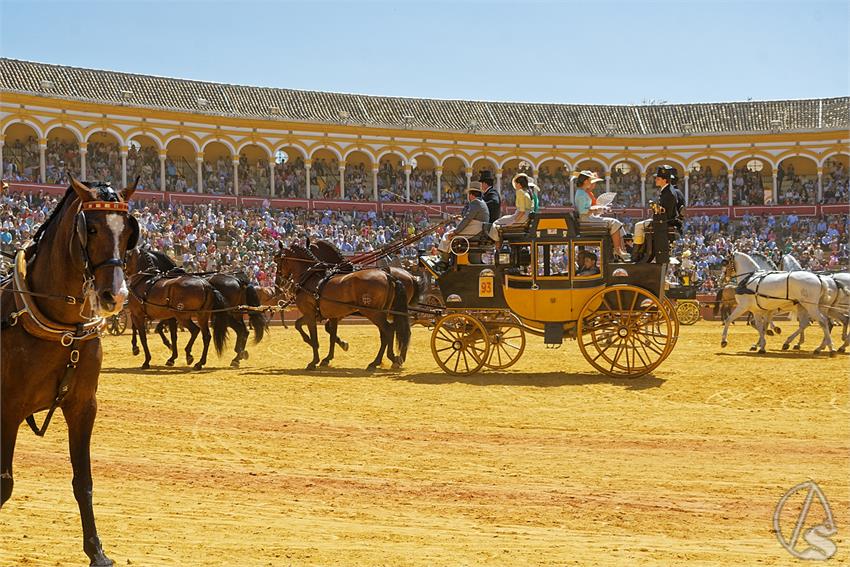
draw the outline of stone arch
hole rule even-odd
[[[239,161],[238,170],[238,192],[240,196],[270,195],[270,156],[269,149],[265,144],[249,142],[239,146],[238,157]]]
[[[0,130],[5,135],[10,127],[17,125],[25,125],[30,127],[35,133],[37,138],[41,138],[44,136],[42,125],[36,120],[19,116],[12,116],[5,122]]]
[[[57,129],[64,130],[71,133],[78,145],[83,141],[84,137],[81,129],[74,124],[59,120],[55,120],[46,124],[44,128],[44,137],[49,139],[51,132]]]
[[[464,168],[468,168],[471,167],[471,162],[469,156],[463,152],[452,150],[441,155],[440,164],[441,167],[445,167],[445,165],[449,160],[453,159],[457,159],[462,163]]]
[[[725,155],[724,155],[709,151],[710,152],[703,152],[689,158],[687,170],[690,171],[694,164],[707,159],[714,160],[724,165],[727,171],[733,169],[733,162],[730,162]]]
[[[226,148],[231,156],[237,155],[236,146],[230,139],[222,136],[216,136],[214,137],[209,137],[201,140],[201,149],[200,151],[206,154],[210,145],[215,144],[220,144]],[[217,153],[219,150],[213,150],[213,153]]]
[[[760,153],[740,154],[734,163],[733,182],[733,204],[747,206],[770,204],[773,200],[772,176],[774,165],[772,158]],[[761,171],[750,171],[748,165],[753,160],[760,162],[762,166]]]
[[[192,139],[174,135],[167,143],[166,148],[166,187],[167,191],[186,192],[198,192],[197,164],[196,159],[198,154],[197,145]]]
[[[817,156],[809,152],[800,152],[799,156],[787,153],[777,159],[778,164],[776,172],[777,186],[777,204],[787,205],[800,204],[816,204],[818,191],[817,184]]]
[[[643,171],[643,165],[634,157],[622,155],[624,156],[612,158],[609,165],[610,179],[610,191],[616,192],[617,196],[613,206],[619,208],[623,207],[628,208],[641,207],[641,179]]]
[[[305,162],[308,154],[304,148],[296,144],[281,144],[276,147],[272,155],[275,165],[274,171],[275,177],[275,196],[287,198],[306,198],[306,173]],[[277,152],[283,152],[282,156]]]
[[[86,156],[87,172],[86,176],[88,180],[109,182],[116,187],[122,184],[122,167],[121,148],[122,140],[112,129],[104,129],[90,132],[87,139],[87,149]]]
[[[311,171],[311,185],[314,189],[313,198],[337,199],[341,197],[341,193],[339,165],[341,158],[341,154],[338,149],[332,146],[321,146],[313,149],[310,154],[312,162]]]
[[[577,172],[585,170],[594,171],[601,177],[605,177],[606,165],[602,159],[594,157],[585,157],[576,160],[575,164],[574,172]]]
[[[366,201],[375,199],[373,183],[373,156],[366,150],[355,148],[346,152],[345,157],[345,197],[349,200]]]
[[[691,161],[688,168],[688,192],[687,199],[689,206],[724,206],[728,204],[728,181],[727,174],[729,170],[726,162],[716,156],[707,156]],[[680,191],[685,191],[684,185],[680,185]]]
[[[272,148],[265,140],[259,139],[252,140],[253,139],[248,138],[235,145],[237,155],[241,154],[243,149],[249,146],[255,146],[263,150],[264,153],[267,160],[270,160],[273,154]]]
[[[406,160],[410,159],[408,155],[400,148],[396,146],[387,146],[374,153],[376,156],[375,163],[380,163],[386,155],[394,154],[401,157],[402,160]]]
[[[654,175],[658,167],[664,165],[668,165],[675,168],[679,177],[675,184],[684,194],[684,175],[686,170],[681,160],[674,158],[656,156],[647,160],[645,172],[645,202],[658,201],[659,197],[659,189],[656,185],[656,179]]]
[[[458,156],[450,156],[443,159],[441,165],[442,169],[441,188],[442,201],[446,203],[461,204],[465,202],[465,194],[469,181],[466,170],[468,162]]]
[[[39,143],[40,133],[30,122],[20,121],[7,125],[4,131],[3,168],[0,172],[2,178],[10,181],[37,182],[41,181],[40,168],[41,160]]]
[[[343,154],[343,161],[347,164],[350,155],[358,152],[362,154],[367,157],[369,162],[370,166],[379,163],[379,157],[378,159],[369,147],[363,146],[351,146],[347,148]]]
[[[57,124],[46,131],[47,145],[45,152],[45,183],[68,185],[67,170],[77,177],[81,177],[80,133],[74,129],[68,128]]]
[[[157,149],[157,150],[166,149],[162,139],[158,133],[146,128],[134,128],[125,133],[126,144],[129,146],[132,140],[141,136],[145,137],[152,141]]]
[[[828,161],[836,157],[836,156],[841,157],[841,156],[850,157],[850,151],[838,149],[839,150],[834,150],[825,152],[818,161],[818,167],[824,167]]]
[[[209,140],[203,146],[203,158],[202,169],[203,181],[202,185],[204,193],[232,195],[236,194],[233,175],[233,147],[228,143],[222,140]]]
[[[478,180],[481,171],[488,170],[494,179],[498,170],[500,168],[497,160],[490,156],[486,155],[478,155],[474,157],[472,165],[473,175],[472,180]]]
[[[274,145],[271,154],[274,159],[275,153],[279,150],[283,150],[287,152],[290,158],[295,158],[296,156],[288,150],[295,150],[295,154],[301,155],[302,161],[308,159],[309,153],[306,147],[294,141],[286,141]]]
[[[114,139],[116,143],[120,146],[124,145],[126,142],[124,133],[111,127],[99,125],[86,129],[83,133],[86,144],[90,143],[93,138],[103,140],[105,135]]]
[[[551,152],[539,158],[534,168],[539,169],[545,163],[556,161],[559,162],[569,171],[573,171],[573,164],[565,157],[553,152]],[[531,163],[535,163],[525,155],[516,155],[511,158],[506,159],[505,162],[509,159],[513,159],[518,157]]]
[[[412,171],[411,172],[411,200],[416,202],[431,203],[436,202],[437,198],[436,175],[436,169],[439,162],[438,158],[433,153],[425,151],[420,151],[411,158]]]
[[[160,141],[150,133],[138,129],[137,133],[128,135],[127,175],[129,183],[138,177],[139,181],[138,188],[146,190],[161,190],[160,167]]]
[[[539,200],[542,206],[569,206],[572,202],[570,179],[572,172],[568,161],[556,156],[552,156],[543,160],[538,164],[536,182],[540,190]]]
[[[337,162],[343,162],[342,150],[335,144],[325,142],[327,143],[321,143],[314,145],[309,148],[309,156],[311,160],[315,159],[316,154],[320,152],[326,152],[332,154],[335,158]]]
[[[515,190],[512,184],[512,179],[517,173],[522,172],[532,177],[536,176],[533,163],[524,157],[519,156],[515,156],[502,161],[500,166],[501,170],[501,182],[500,191],[504,203],[510,206],[514,204],[516,199]]]
[[[401,152],[395,151],[384,151],[379,154],[377,180],[379,201],[404,201],[406,188],[405,183],[404,165],[408,162],[406,158]]]
[[[193,153],[197,154],[197,153],[201,152],[200,140],[192,134],[182,133],[174,133],[164,137],[162,147],[167,149],[174,140],[182,140],[188,143],[193,149]]]
[[[822,177],[823,193],[822,203],[827,204],[846,204],[850,198],[850,155],[846,152],[835,152],[823,160],[823,173]]]

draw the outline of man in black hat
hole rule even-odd
[[[674,185],[678,177],[677,171],[673,166],[663,165],[658,167],[654,175],[656,188],[660,189],[659,202],[663,208],[662,219],[668,227],[673,226],[680,235],[683,227],[683,214],[686,205],[684,195]],[[634,243],[640,248],[642,252],[646,250],[645,241],[645,231],[653,221],[649,219],[636,223],[635,228]]]
[[[441,260],[437,267],[445,270],[450,259],[450,247],[452,238],[456,236],[473,236],[479,234],[488,220],[489,213],[486,205],[482,199],[482,185],[478,182],[471,182],[467,191],[468,195],[468,200],[463,212],[463,217],[454,230],[446,233],[437,247]]]
[[[492,223],[501,217],[501,207],[500,196],[494,186],[494,180],[492,174],[489,170],[482,170],[479,174],[479,181],[483,194],[483,200],[489,211],[489,218],[488,222]]]

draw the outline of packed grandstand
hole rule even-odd
[[[571,207],[574,171],[591,169],[604,176],[606,189],[617,193],[616,212],[628,226],[640,219],[653,195],[652,171],[660,163],[678,167],[688,203],[687,229],[674,254],[690,250],[704,291],[716,289],[721,265],[730,249],[757,250],[777,259],[784,252],[793,252],[807,269],[846,269],[850,261],[847,238],[850,185],[847,141],[849,98],[680,105],[613,106],[430,100],[310,92],[207,83],[0,59],[1,124],[0,167],[11,188],[0,202],[0,244],[5,252],[28,240],[68,182],[67,173],[120,185],[139,177],[141,189],[134,206],[146,240],[196,271],[244,268],[262,285],[273,281],[272,250],[277,240],[328,238],[347,254],[370,250],[424,227],[442,213],[458,211],[468,184],[485,168],[494,174],[506,205],[514,201],[509,179],[522,170],[536,178],[543,208]],[[433,241],[426,239],[419,248],[429,249]]]

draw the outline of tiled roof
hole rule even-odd
[[[424,129],[443,131],[473,131],[500,134],[525,134],[535,131],[545,134],[659,135],[685,133],[726,133],[780,130],[837,130],[850,128],[850,97],[818,99],[692,104],[626,105],[553,104],[424,99],[360,95],[234,85],[96,70],[0,58],[0,90],[91,102],[153,108],[211,115],[330,123],[339,124],[342,115],[349,124],[367,126]]]

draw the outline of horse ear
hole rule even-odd
[[[69,172],[67,174],[70,181],[71,186],[74,190],[81,201],[85,202],[95,200],[95,195],[93,191],[88,187],[79,181]]]
[[[137,176],[132,185],[125,188],[121,191],[121,196],[124,202],[128,202],[135,191],[136,191],[138,183],[140,179],[140,176]]]

